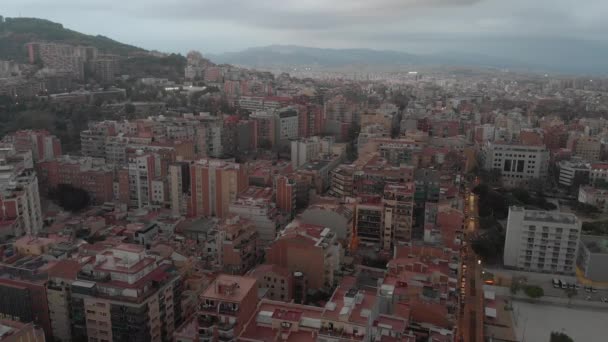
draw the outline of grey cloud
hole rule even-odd
[[[459,41],[471,46],[477,38],[511,41],[530,38],[547,39],[551,38],[590,39],[606,42],[608,29],[608,0],[457,0],[98,0],[0,0],[2,4],[1,14],[8,16],[22,15],[43,17],[63,23],[66,27],[92,34],[103,34],[119,40],[149,48],[180,50],[184,52],[191,48],[219,51],[227,49],[239,49],[255,45],[294,44],[317,46],[364,47],[394,49],[398,50],[420,45],[440,47],[447,42],[456,47]]]

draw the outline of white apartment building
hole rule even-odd
[[[316,159],[321,152],[321,138],[314,136],[316,137],[307,138],[296,140],[291,140],[291,162],[294,169],[296,169],[310,161]]]
[[[143,150],[138,150],[135,157],[130,158],[128,166],[129,184],[129,197],[131,206],[139,208],[144,208],[150,206],[152,203],[152,182],[154,174],[154,157],[150,154],[144,154]]]
[[[287,108],[278,113],[277,127],[276,134],[276,140],[280,146],[288,146],[290,140],[297,139],[299,135],[298,114],[297,110],[293,108]]]
[[[547,177],[549,157],[549,153],[545,146],[533,146],[509,144],[496,144],[489,142],[484,146],[482,155],[484,168],[488,170],[497,169],[501,171],[504,186],[515,186],[523,184],[532,179],[542,179]]]
[[[596,185],[601,182],[607,182],[608,184],[608,163],[593,163],[592,165],[591,163],[590,173],[589,178],[590,176],[590,183],[594,185]]]
[[[584,181],[583,184],[586,184],[589,177],[590,169],[590,164],[585,162],[579,161],[574,161],[564,160],[559,163],[559,184],[566,187],[569,187],[573,185],[580,185],[580,181]]]
[[[529,271],[558,274],[573,274],[575,270],[575,265],[582,223],[574,214],[568,213],[533,210],[527,210],[521,207],[511,206],[509,211],[504,252],[504,265],[512,268]]]
[[[38,180],[33,167],[32,155],[31,151],[18,154],[11,145],[10,147],[0,148],[0,221],[15,220],[13,235],[17,236],[25,233],[35,235],[42,229],[43,223],[38,184]]]
[[[579,189],[578,198],[578,202],[594,206],[600,210],[604,212],[608,212],[608,189],[600,189],[589,186],[580,186]]]

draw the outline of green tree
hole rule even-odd
[[[537,299],[543,296],[544,296],[544,291],[542,287],[531,285],[529,285],[524,288],[524,293],[529,297],[533,299]]]

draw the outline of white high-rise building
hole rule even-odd
[[[321,152],[321,139],[318,137],[312,137],[296,140],[291,140],[291,160],[293,168],[296,169],[312,160],[316,159]]]
[[[32,152],[28,151],[23,153],[17,153],[12,145],[0,147],[0,222],[8,224],[12,226],[10,235],[18,236],[24,233],[35,235],[42,229],[43,223],[37,176],[33,168]]]
[[[581,222],[574,214],[550,211],[528,210],[520,207],[510,206],[506,234],[506,240],[504,250],[504,266],[529,271],[559,274],[573,274],[575,270],[575,265],[581,229]]]
[[[532,179],[542,179],[547,177],[549,157],[549,152],[545,146],[535,146],[508,144],[496,144],[489,142],[484,146],[482,155],[484,168],[487,170],[497,169],[501,171],[502,179],[505,186],[515,186],[523,184]]]
[[[299,132],[299,128],[298,123],[299,121],[297,109],[290,107],[287,108],[283,109],[278,113],[277,127],[276,134],[276,142],[281,146],[289,146],[289,141],[298,138]]]

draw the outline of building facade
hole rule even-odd
[[[573,274],[575,270],[575,265],[582,223],[574,214],[568,213],[532,210],[527,210],[522,207],[510,207],[506,231],[506,241],[504,251],[504,262],[505,266],[528,271],[548,273]]]

